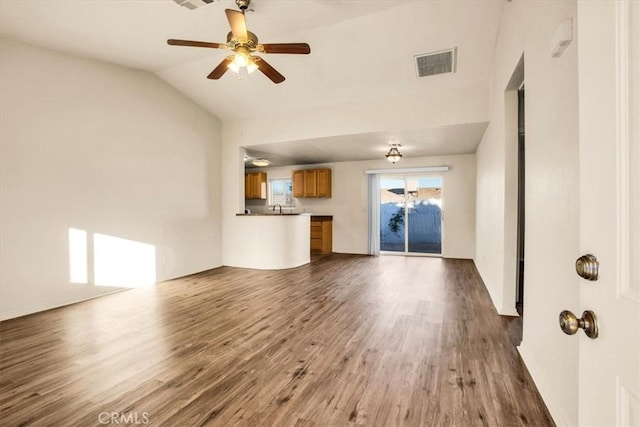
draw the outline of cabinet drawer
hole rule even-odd
[[[322,249],[322,239],[312,238],[311,241],[311,245],[310,243],[311,250],[316,251],[321,251]]]
[[[322,239],[322,227],[311,227],[311,233],[310,237],[313,239]]]

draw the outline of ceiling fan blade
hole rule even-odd
[[[258,50],[262,51],[266,53],[285,54],[310,54],[310,46],[306,43],[278,43],[276,44],[261,44],[262,48],[258,47]]]
[[[225,11],[233,36],[237,38],[246,39],[248,38],[246,23],[244,14],[238,11],[230,9],[226,9]]]
[[[229,56],[223,60],[207,77],[209,79],[216,79],[216,80],[220,78],[225,74],[228,69],[228,65],[233,61],[233,56]]]
[[[281,74],[261,57],[253,57],[255,63],[258,67],[260,71],[276,84],[283,82],[286,78]]]
[[[186,46],[195,47],[218,48],[224,47],[222,44],[213,42],[207,42],[187,40],[173,39],[168,39],[167,42],[169,45]]]

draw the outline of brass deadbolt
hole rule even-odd
[[[577,259],[575,265],[576,271],[579,276],[587,280],[594,281],[598,279],[599,269],[599,263],[596,257],[590,254],[586,254]]]
[[[594,339],[598,337],[599,331],[596,314],[588,310],[583,312],[582,318],[577,318],[577,316],[570,311],[566,310],[560,313],[559,318],[559,325],[563,332],[568,335],[574,335],[579,329],[583,329],[589,338]]]

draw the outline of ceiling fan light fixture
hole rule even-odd
[[[240,68],[249,66],[250,61],[249,56],[244,52],[242,51],[238,51],[234,57],[233,63]]]
[[[236,73],[240,73],[243,68],[246,68],[248,74],[251,74],[259,68],[250,54],[248,50],[242,49],[237,52],[233,57],[232,61],[226,66]]]
[[[391,146],[388,153],[385,156],[389,162],[393,163],[394,164],[400,160],[403,157],[398,148],[402,145],[400,144],[390,144]]]
[[[257,70],[259,68],[253,59],[251,59],[249,63],[246,68],[247,68],[247,72],[250,74]]]
[[[227,66],[229,69],[236,73],[239,73],[240,71],[240,67],[236,64],[234,62],[230,62]]]
[[[245,17],[245,11],[249,9],[250,0],[236,0],[236,5],[242,10],[225,9],[225,14],[231,30],[228,34],[226,43],[209,42],[190,40],[168,39],[167,44],[175,46],[184,46],[217,49],[227,49],[233,51],[233,55],[228,56],[213,69],[206,78],[213,80],[219,80],[229,69],[239,74],[243,73],[250,74],[258,70],[274,83],[278,84],[284,81],[285,77],[261,57],[251,55],[255,52],[283,54],[310,54],[310,46],[306,43],[279,43],[259,44],[258,37],[247,29]],[[173,0],[179,3],[194,1],[212,2],[216,0]]]

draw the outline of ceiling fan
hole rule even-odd
[[[280,54],[310,54],[310,46],[306,43],[292,43],[260,44],[256,35],[246,29],[245,12],[250,4],[250,0],[235,0],[241,11],[226,9],[225,13],[231,29],[227,36],[227,43],[220,43],[173,39],[166,40],[169,45],[212,48],[217,49],[229,49],[236,53],[226,57],[206,78],[218,80],[230,69],[237,73],[245,67],[249,74],[258,69],[276,84],[283,82],[286,78],[262,58],[252,54],[256,52]]]

